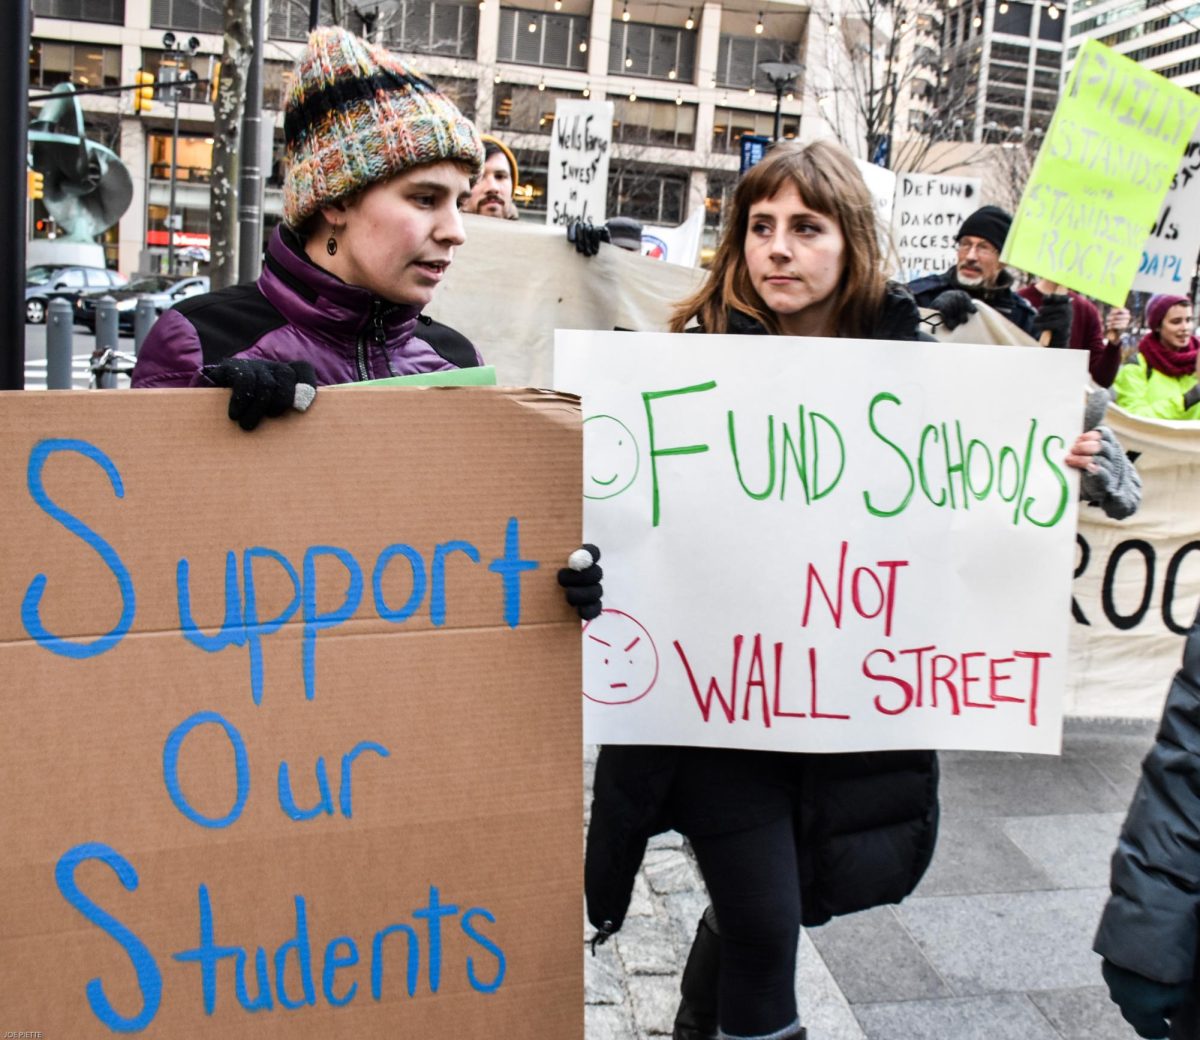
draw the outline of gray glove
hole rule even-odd
[[[977,309],[969,294],[960,289],[949,289],[944,291],[931,301],[930,307],[941,314],[943,324],[947,330],[951,331],[966,322],[971,315],[977,313]]]
[[[1101,450],[1092,460],[1097,472],[1083,472],[1081,480],[1081,495],[1087,502],[1099,506],[1109,518],[1120,520],[1132,515],[1140,505],[1142,484],[1140,476],[1110,429],[1104,425],[1096,427],[1101,436]]]

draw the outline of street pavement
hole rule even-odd
[[[26,390],[46,389],[46,336],[47,326],[26,324],[24,377]],[[72,359],[72,383],[74,389],[89,389],[91,374],[89,364],[95,345],[95,336],[84,327],[76,324],[73,328]],[[122,352],[133,353],[133,338],[122,336],[119,340],[119,348]],[[121,374],[118,378],[118,387],[125,388],[129,386],[129,378]]]
[[[1091,942],[1108,890],[1109,860],[1156,724],[1149,720],[1067,720],[1062,757],[968,752],[941,753],[941,835],[932,864],[917,891],[903,903],[837,919],[801,936],[796,980],[797,1000],[810,1040],[1130,1040],[1137,1037],[1108,999]],[[586,1040],[633,1040],[670,1035],[678,997],[678,979],[706,899],[698,872],[681,836],[669,834],[654,839],[639,875],[629,916],[619,935],[585,957]],[[588,749],[586,771],[589,787],[596,749]]]

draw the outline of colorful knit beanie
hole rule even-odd
[[[446,160],[463,161],[477,176],[483,165],[483,149],[477,131],[450,100],[392,53],[337,27],[321,27],[312,33],[298,63],[286,105],[284,125],[288,166],[284,187],[284,220],[295,229],[318,209],[415,166]]]

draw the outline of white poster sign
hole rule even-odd
[[[547,174],[547,224],[565,226],[578,219],[601,225],[605,221],[608,172],[614,108],[612,102],[558,99],[556,103]]]
[[[644,225],[642,236],[642,255],[689,267],[695,267],[699,260],[705,211],[702,206],[694,206],[692,212],[684,222],[675,227]]]
[[[931,274],[941,273],[955,263],[955,243],[958,230],[964,219],[981,206],[979,178],[931,175],[916,173],[901,173],[897,179],[893,224],[893,233],[900,261],[899,280],[906,282]]]
[[[878,220],[883,228],[889,227],[892,219],[893,203],[896,188],[897,176],[893,171],[861,159],[855,159],[856,164],[875,202]]]
[[[1200,222],[1195,218],[1200,209],[1200,129],[1189,144],[1179,169],[1171,183],[1159,217],[1143,249],[1142,259],[1132,287],[1136,291],[1190,295],[1193,275],[1200,246]]]
[[[556,336],[557,383],[584,396],[585,535],[604,550],[605,611],[584,627],[585,738],[590,742],[699,745],[826,752],[909,747],[958,748],[1055,753],[1060,745],[1075,535],[1077,475],[1061,461],[1079,429],[1085,355],[956,344],[953,365],[943,344],[561,331]]]

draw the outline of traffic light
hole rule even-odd
[[[221,61],[216,61],[213,68],[210,85],[210,103],[215,105],[218,97],[221,71]]]
[[[155,86],[155,74],[139,68],[135,74],[135,85],[133,100],[133,108],[134,112],[149,111],[153,108]]]
[[[42,199],[44,195],[44,176],[42,172],[31,169],[27,170],[27,192],[29,200]]]

